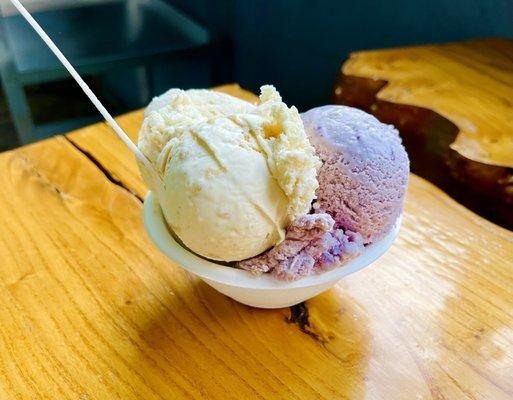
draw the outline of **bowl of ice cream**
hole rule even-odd
[[[221,292],[245,304],[266,308],[282,307],[300,302],[327,289],[343,277],[369,265],[389,248],[398,233],[409,170],[409,161],[397,131],[360,110],[341,106],[318,107],[300,115],[296,107],[287,107],[273,86],[263,86],[258,104],[252,104],[225,94],[202,90],[171,90],[149,103],[139,137],[138,147],[154,167],[151,175],[144,165],[140,165],[143,177],[157,174],[160,179],[146,179],[151,191],[145,201],[144,210],[145,225],[151,238],[160,250],[178,264]]]
[[[277,279],[270,274],[256,275],[248,271],[214,262],[204,258],[190,251],[177,240],[171,232],[162,212],[161,206],[150,191],[144,200],[144,223],[149,236],[158,249],[172,261],[192,274],[197,276],[210,286],[227,296],[241,303],[260,308],[280,308],[294,305],[313,297],[335,285],[342,278],[369,266],[388,250],[393,243],[399,231],[401,220],[401,216],[397,219],[391,230],[377,242],[365,247],[363,252],[340,267],[332,269],[321,274],[312,275],[293,281],[286,281]]]

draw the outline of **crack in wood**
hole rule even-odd
[[[134,191],[124,184],[121,180],[117,178],[105,167],[103,165],[100,161],[89,152],[81,147],[68,137],[64,135],[64,139],[68,141],[71,145],[91,161],[105,176],[110,182],[124,189],[131,194],[142,203],[145,200],[141,197]]]
[[[290,317],[286,318],[285,319],[287,323],[296,324],[302,332],[312,337],[314,340],[322,342],[322,340],[319,335],[312,331],[310,326],[309,317],[309,313],[308,308],[305,302],[303,302],[289,307],[290,311]]]

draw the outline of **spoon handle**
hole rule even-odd
[[[138,160],[148,168],[157,180],[160,180],[153,166],[150,162],[131,140],[106,109],[86,83],[67,59],[46,33],[32,16],[18,0],[10,0],[20,13],[38,34],[63,65],[69,72],[84,92],[100,113],[115,132],[125,144],[135,155]]]

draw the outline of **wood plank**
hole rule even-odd
[[[223,399],[232,389],[237,396],[261,397],[260,394],[281,392],[294,398],[292,391],[296,385],[304,385],[304,393],[327,395],[336,388],[318,371],[305,379],[289,365],[302,362],[300,354],[290,360],[274,353],[292,337],[297,337],[299,347],[316,355],[318,344],[291,325],[284,322],[285,312],[267,313],[249,309],[234,303],[188,275],[158,253],[145,235],[141,220],[141,203],[126,190],[108,181],[100,170],[62,137],[1,155],[0,165],[9,173],[2,175],[2,183],[11,187],[2,193],[2,237],[0,246],[3,262],[0,279],[2,283],[1,341],[2,353],[2,396],[77,398],[121,398],[125,399],[200,398],[209,393]],[[274,330],[277,341],[267,348],[264,341],[273,339],[266,330]],[[254,324],[266,327],[256,331],[246,328]],[[329,354],[324,352],[313,357],[327,358]]]
[[[97,125],[86,137],[94,162],[62,136],[0,155],[0,205],[0,393],[1,399],[154,399],[187,398],[222,399],[230,398],[293,399],[513,399],[513,261],[513,233],[494,225],[463,208],[426,181],[411,175],[403,226],[396,244],[375,265],[341,281],[335,288],[291,310],[257,310],[235,303],[189,275],[154,249],[142,226],[140,199],[103,173],[114,173],[138,194],[134,160],[130,155],[111,157],[105,148],[106,132]],[[136,132],[137,113],[123,120],[130,132]],[[97,166],[95,162],[108,159],[108,165]]]
[[[513,101],[513,39],[483,39],[455,43],[356,52],[343,64],[334,88],[333,99],[334,103],[354,106],[371,113],[382,122],[394,125],[399,131],[410,158],[412,171],[434,183],[457,201],[486,218],[513,231]]]
[[[486,164],[513,168],[513,40],[490,39],[465,42],[357,52],[352,54],[349,60],[342,66],[342,72],[346,75],[388,82],[377,94],[378,99],[397,104],[413,105],[431,110],[446,118],[459,128],[459,133],[450,147],[468,159]]]

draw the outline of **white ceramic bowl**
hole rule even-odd
[[[172,260],[192,274],[196,275],[218,291],[240,302],[254,307],[265,308],[281,308],[296,304],[315,296],[331,287],[344,277],[368,266],[385,253],[395,240],[401,224],[400,216],[391,232],[381,240],[366,247],[364,253],[340,267],[318,275],[309,276],[293,282],[280,281],[266,274],[260,276],[256,276],[246,271],[222,265],[204,259],[189,251],[178,243],[170,233],[159,204],[150,191],[144,202],[144,222],[150,237],[158,248]]]

